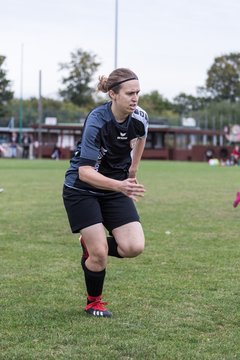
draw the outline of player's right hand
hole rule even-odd
[[[144,196],[144,194],[146,191],[144,187],[145,186],[138,183],[137,182],[136,178],[129,178],[127,179],[122,181],[121,188],[121,190],[120,191],[135,201],[138,201],[139,198]]]

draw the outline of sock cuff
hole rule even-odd
[[[94,277],[100,277],[105,276],[106,270],[107,269],[100,270],[102,271],[96,272],[92,271],[87,268],[85,262],[82,265],[83,269],[86,274],[91,276]]]

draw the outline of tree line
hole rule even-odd
[[[156,90],[140,96],[139,103],[148,113],[151,122],[159,122],[168,123],[171,125],[180,125],[180,119],[183,117],[194,117],[197,121],[198,126],[206,128],[221,128],[226,125],[240,122],[240,53],[230,53],[215,58],[212,64],[207,71],[205,86],[197,87],[197,96],[190,95],[183,92],[178,95],[171,101],[166,98]],[[79,122],[95,106],[106,101],[108,99],[97,94],[92,85],[94,77],[101,63],[97,59],[97,55],[93,53],[87,52],[81,49],[78,49],[70,54],[70,61],[66,63],[59,63],[59,71],[62,72],[61,87],[58,92],[60,100],[48,98],[42,98],[43,118],[48,117],[57,117],[59,122]],[[23,100],[14,97],[14,93],[11,89],[11,82],[7,76],[7,71],[4,66],[6,58],[4,55],[0,55],[0,125],[5,127],[8,123],[10,118],[14,118],[17,124],[19,121],[19,112],[20,100],[23,104],[23,126],[28,126],[39,121],[38,106],[39,99],[33,98]]]

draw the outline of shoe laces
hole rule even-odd
[[[87,310],[91,308],[95,309],[93,310],[105,311],[107,310],[104,306],[108,304],[107,302],[104,302],[100,299],[89,303],[88,305],[87,303],[85,310]]]

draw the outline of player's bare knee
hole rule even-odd
[[[101,247],[101,248],[96,250],[96,251],[93,250],[89,255],[90,260],[93,265],[94,263],[94,266],[104,269],[107,265],[107,261],[108,253],[107,247]]]
[[[133,256],[137,256],[141,254],[144,250],[144,245],[139,244],[139,245],[134,247],[132,250],[132,252]]]
[[[136,244],[134,245],[128,246],[127,248],[123,249],[122,250],[123,255],[124,253],[124,257],[135,257],[139,255],[143,252],[144,248],[144,244]]]

